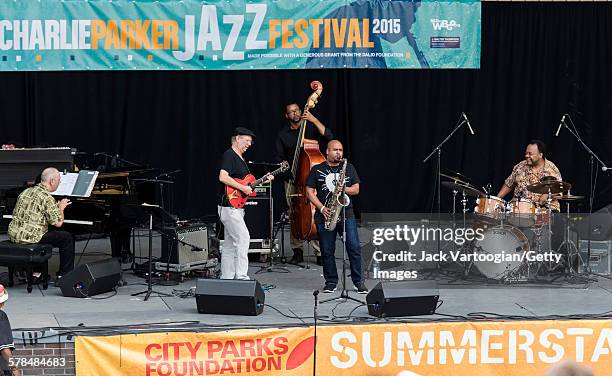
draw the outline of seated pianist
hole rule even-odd
[[[48,231],[48,224],[60,229],[64,221],[64,209],[72,203],[65,198],[57,202],[50,192],[57,190],[62,176],[57,169],[50,167],[42,171],[40,183],[23,191],[18,197],[8,229],[8,235],[11,242],[24,244],[33,243],[49,244],[60,249],[60,265],[57,274],[58,279],[74,268],[74,243],[72,235],[68,231],[56,230]]]

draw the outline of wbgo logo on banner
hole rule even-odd
[[[438,30],[445,29],[451,31],[455,28],[459,28],[462,26],[454,20],[436,19],[430,19],[430,21],[434,30]]]

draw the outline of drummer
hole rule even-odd
[[[506,179],[497,196],[503,198],[514,189],[514,200],[527,199],[541,206],[546,206],[548,195],[530,192],[527,188],[528,185],[534,184],[540,182],[542,178],[552,176],[561,182],[561,175],[559,170],[555,164],[551,161],[546,159],[546,146],[541,140],[531,140],[525,149],[525,160],[524,160],[515,165],[510,176]],[[553,196],[553,200],[551,204],[551,210],[559,212],[560,208],[560,204]]]

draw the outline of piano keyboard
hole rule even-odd
[[[84,225],[89,226],[93,226],[95,222],[91,221],[75,220],[66,219],[65,218],[64,223],[71,224]],[[3,218],[8,219],[12,219],[12,215],[3,215]]]

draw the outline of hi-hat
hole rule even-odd
[[[465,194],[471,196],[478,197],[485,194],[476,188],[470,185],[453,182],[446,181],[441,183],[444,186],[450,189],[455,190],[462,192],[465,192]]]
[[[541,182],[532,184],[525,187],[531,192],[539,194],[549,194],[547,193],[555,194],[567,192],[571,189],[571,184],[566,182],[555,180],[554,181],[550,180],[548,180]]]

